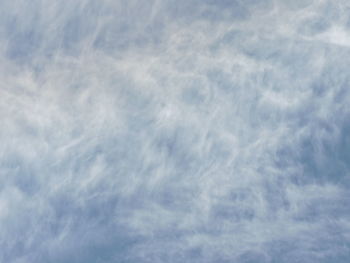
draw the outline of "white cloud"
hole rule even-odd
[[[348,100],[348,58],[345,2],[313,1],[177,1],[145,3],[141,1],[79,1],[69,4],[57,1],[49,2],[2,1],[1,23],[5,29],[0,32],[0,117],[1,121],[0,138],[0,261],[9,262],[215,262],[295,262],[299,257],[309,262],[346,261],[348,238],[349,215],[347,211],[349,175]],[[327,16],[325,26],[318,23],[324,10],[331,10],[334,15]],[[300,29],[305,21],[309,21],[305,30]]]

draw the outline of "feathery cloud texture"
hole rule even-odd
[[[350,261],[350,88],[350,2],[343,0],[180,0],[176,1],[104,0],[49,1],[1,0],[0,5],[0,236],[0,262],[29,263],[195,262],[286,263],[306,262],[343,263]]]

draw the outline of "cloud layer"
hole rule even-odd
[[[1,0],[0,5],[0,121],[0,262],[29,263],[194,262],[290,263],[303,262],[348,262],[350,253],[350,176],[350,76],[348,68],[350,60],[350,5],[347,1],[305,0],[251,0],[107,1],[47,1]]]

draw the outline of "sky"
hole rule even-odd
[[[0,262],[13,263],[321,263],[350,263],[350,3],[346,0],[137,0],[0,0]]]

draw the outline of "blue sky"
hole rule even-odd
[[[101,0],[48,1],[0,0],[0,262],[21,263],[152,263],[160,262],[249,263],[345,263],[350,261],[350,73],[350,5],[348,1],[312,0],[181,0],[177,1]]]

